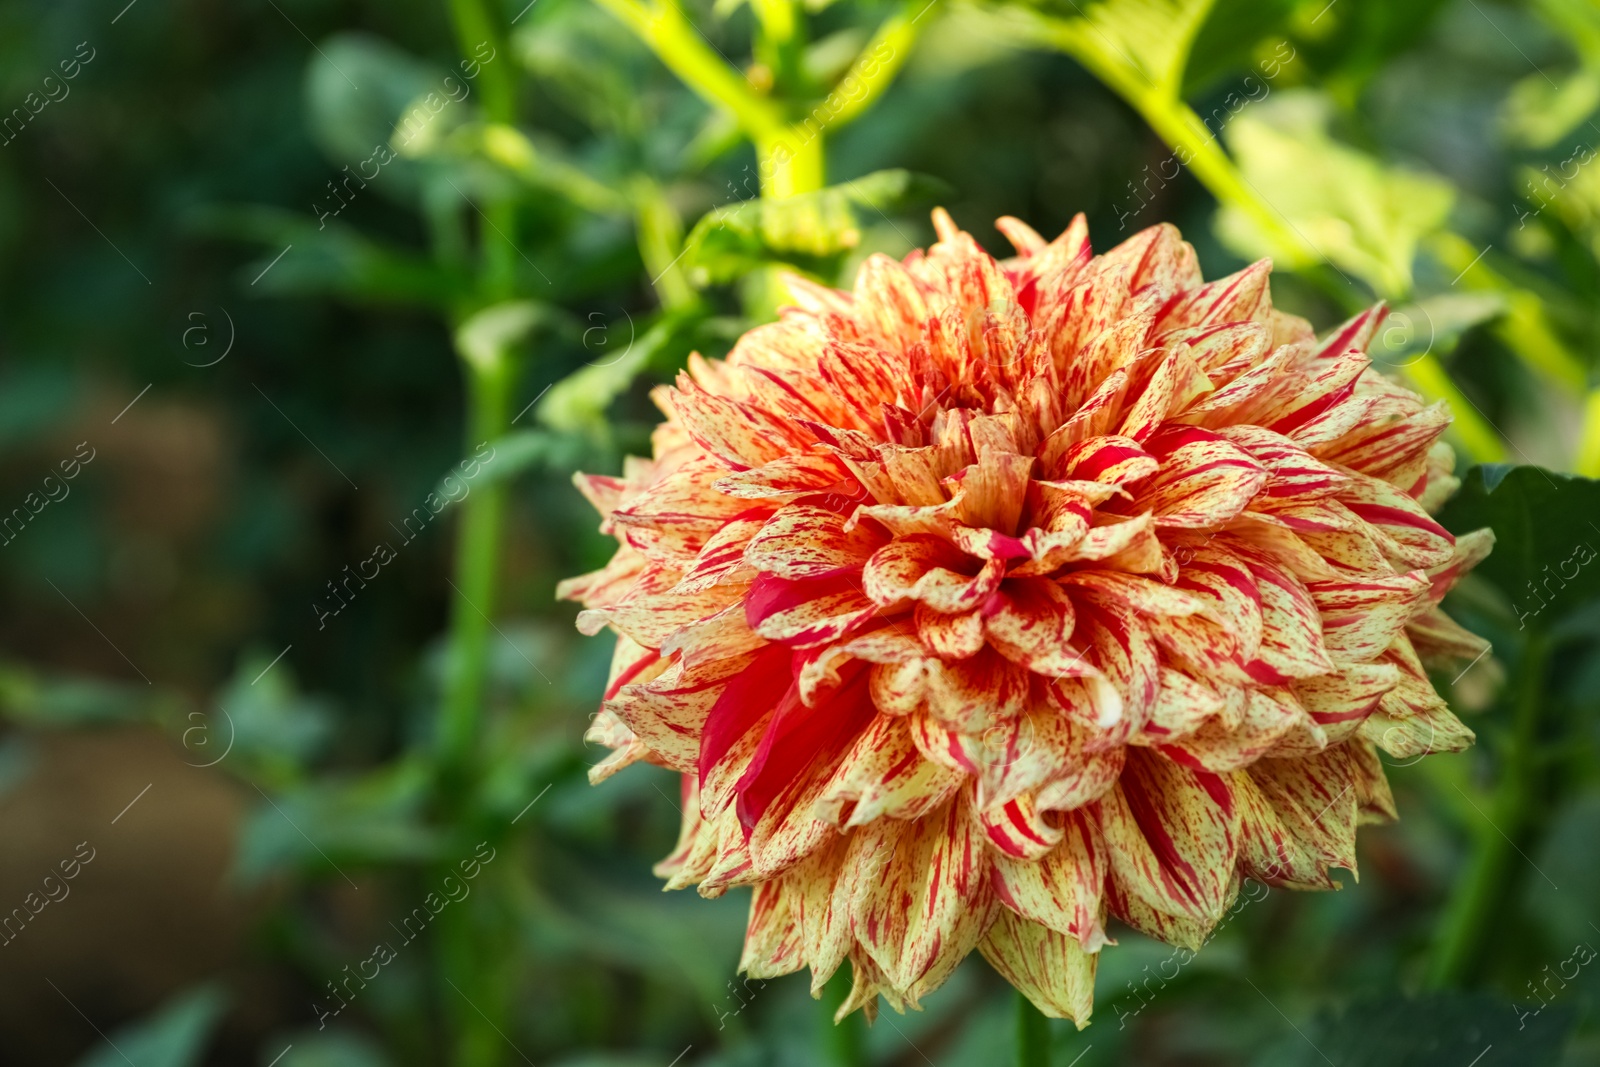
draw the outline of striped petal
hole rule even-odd
[[[1128,893],[1157,911],[1210,923],[1219,919],[1224,909],[1238,844],[1239,811],[1232,788],[1225,779],[1206,772],[1189,770],[1163,758],[1135,751],[1130,757],[1117,786],[1101,804],[1103,830],[1114,880]]]
[[[1089,1024],[1092,1011],[1094,978],[1099,955],[1085,951],[1075,939],[1002,910],[978,945],[986,960],[1014,986],[1046,1017],[1072,1020],[1080,1030]]]

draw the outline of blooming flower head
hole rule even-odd
[[[681,772],[683,824],[677,850],[657,867],[672,887],[754,887],[742,967],[762,979],[810,967],[814,993],[848,958],[855,987],[842,1009],[916,1006],[975,948],[1047,1014],[1087,1024],[1108,915],[1161,940],[1197,949],[1248,879],[1291,888],[1335,888],[1331,867],[1355,868],[1355,825],[1395,814],[1376,749],[1401,758],[1465,747],[1473,738],[1430,686],[1423,660],[1477,657],[1484,645],[1438,610],[1446,589],[1491,547],[1487,530],[1454,539],[1428,515],[1455,485],[1442,435],[1450,417],[1372,370],[1363,352],[1385,313],[1373,308],[1318,340],[1305,321],[1272,308],[1266,261],[1207,284],[1176,229],[1159,225],[1093,257],[1082,216],[1050,243],[1014,218],[997,223],[1018,254],[997,262],[938,211],[938,243],[901,261],[867,259],[850,293],[793,281],[798,307],[743,336],[724,362],[692,357],[686,374],[654,396],[664,413],[651,460],[630,459],[623,476],[576,479],[621,545],[606,569],[565,583],[561,595],[582,601],[581,630],[617,632],[611,679],[590,737],[612,748],[595,781],[640,758]]]

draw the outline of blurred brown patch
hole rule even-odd
[[[228,977],[257,908],[226,885],[238,823],[247,803],[241,789],[217,772],[189,767],[167,739],[142,728],[14,735],[29,752],[29,769],[0,799],[0,915],[44,898],[46,875],[61,876],[60,861],[93,854],[63,891],[52,881],[51,892],[60,899],[45,905],[0,949],[0,1062],[28,1065],[68,1063],[100,1039],[93,1027],[108,1033],[150,1011],[164,999],[207,978]]]

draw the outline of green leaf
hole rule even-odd
[[[1279,32],[1296,6],[1294,0],[1216,0],[1196,36],[1184,69],[1182,94],[1187,97],[1224,75],[1250,67],[1258,45],[1265,39]]]
[[[1556,1064],[1574,1018],[1571,1008],[1555,1004],[1537,1012],[1491,995],[1478,993],[1432,993],[1411,1000],[1396,992],[1355,1001],[1339,1017],[1325,1015],[1296,1034],[1289,1034],[1255,1061],[1261,1067],[1325,1067],[1329,1063],[1350,1067],[1519,1067],[1530,1064]]]
[[[1057,42],[1123,95],[1149,90],[1169,100],[1178,99],[1188,60],[1198,33],[1212,11],[1214,0],[1103,0],[1097,3],[1079,3],[1072,0],[1044,0],[1034,5],[1055,16],[1071,15],[1076,17],[1056,19]]]
[[[275,662],[271,653],[259,649],[242,658],[237,669],[206,712],[189,711],[181,725],[180,741],[185,751],[185,761],[193,765],[219,766],[228,770],[242,770],[270,785],[285,785],[299,777],[322,750],[334,730],[333,710],[326,701],[304,696],[299,692],[289,663]]]
[[[500,303],[484,308],[469,318],[457,328],[455,335],[456,348],[463,358],[481,369],[492,368],[501,363],[513,349],[529,340],[537,328],[556,321],[557,315],[547,306],[531,300],[520,300]]]
[[[638,336],[631,317],[626,324],[626,337],[619,325],[596,323],[583,332],[584,347],[599,354],[596,360],[553,384],[539,405],[537,413],[540,422],[558,431],[599,436],[609,424],[606,415],[612,403],[648,368],[656,364],[658,355],[665,349],[682,341],[684,335],[698,324],[700,313],[697,308],[684,314],[668,314]]]
[[[1293,22],[1295,48],[1310,70],[1321,76],[1316,80],[1343,106],[1355,108],[1365,88],[1398,55],[1416,46],[1430,32],[1439,13],[1446,7],[1446,0],[1408,0],[1402,4],[1387,0],[1339,0],[1333,4],[1300,3]]]
[[[348,866],[420,862],[435,858],[440,853],[441,835],[424,821],[430,780],[428,767],[420,758],[389,764],[362,777],[344,781],[324,779],[268,796],[265,792],[241,832],[233,875],[241,885],[252,886],[278,873],[311,872],[332,879],[350,878]]]
[[[28,726],[66,728],[137,721],[152,713],[154,701],[147,686],[125,685],[84,678],[47,676],[17,664],[0,663],[0,718]]]
[[[388,1067],[392,1062],[371,1039],[355,1032],[329,1027],[327,1032],[307,1031],[294,1034],[282,1059],[273,1067]],[[280,1051],[275,1044],[262,1049],[267,1054],[259,1061],[264,1064]]]
[[[651,98],[639,92],[640,74],[654,62],[648,50],[632,34],[618,33],[614,18],[594,4],[587,3],[539,4],[514,27],[511,44],[517,58],[558,102],[596,130],[633,134],[644,128]]]
[[[173,998],[144,1020],[113,1031],[78,1062],[78,1067],[125,1067],[129,1062],[144,1067],[192,1067],[200,1062],[206,1041],[220,1019],[226,1000],[220,990],[211,986],[203,986]]]
[[[1468,331],[1503,314],[1508,310],[1509,302],[1502,292],[1484,290],[1467,292],[1449,291],[1395,308],[1389,315],[1374,342],[1371,353],[1374,363],[1385,371],[1399,370],[1414,363],[1424,354],[1445,355],[1452,351]]]
[[[190,220],[194,229],[214,235],[262,244],[267,250],[239,274],[240,286],[251,293],[276,296],[317,295],[335,296],[360,304],[423,306],[446,310],[472,287],[467,274],[449,270],[414,252],[373,241],[356,229],[336,220],[320,225],[314,215],[270,207],[240,206],[208,209]]]
[[[1532,7],[1579,55],[1584,62],[1592,67],[1600,67],[1600,9],[1590,0],[1537,0]]]
[[[697,285],[731,281],[767,264],[783,262],[814,273],[825,273],[861,240],[858,218],[882,215],[939,196],[946,187],[934,180],[899,169],[881,171],[805,194],[778,200],[758,198],[719,208],[702,217],[687,239],[684,261]]]
[[[1506,99],[1501,124],[1514,143],[1533,149],[1548,149],[1566,137],[1600,106],[1600,70],[1584,69],[1565,77],[1554,86],[1543,73],[1530,75],[1515,85]]]
[[[403,115],[420,98],[426,98],[430,92],[443,94],[446,72],[407,53],[384,40],[362,34],[340,34],[322,41],[308,65],[305,82],[306,107],[313,137],[334,166],[328,178],[342,179],[344,166],[353,167],[371,157],[376,147],[389,144]],[[384,164],[381,177],[372,182],[377,191],[408,199],[415,192],[416,166],[401,159]],[[468,104],[451,101],[428,125],[438,122],[447,112],[451,119],[465,116]]]
[[[579,447],[570,436],[541,429],[514,431],[487,443],[487,455],[482,448],[474,454],[477,469],[470,474],[459,466],[443,477],[433,492],[449,506],[460,503],[475,488],[508,481],[529,470],[544,467],[555,469],[571,468],[576,460]]]
[[[1455,534],[1489,526],[1497,536],[1494,550],[1472,573],[1494,584],[1510,601],[1520,628],[1554,629],[1564,618],[1600,599],[1600,481],[1552,472],[1536,467],[1493,464],[1476,466],[1468,472],[1459,491],[1440,512],[1439,521]]]
[[[1403,296],[1412,291],[1412,263],[1420,239],[1444,226],[1455,198],[1451,185],[1436,177],[1392,167],[1332,139],[1327,130],[1330,114],[1327,100],[1307,91],[1284,92],[1237,115],[1224,134],[1245,180],[1323,259],[1367,282],[1380,296]],[[1291,250],[1279,248],[1244,211],[1225,206],[1218,218],[1218,234],[1232,249],[1250,258],[1269,256],[1292,259]]]

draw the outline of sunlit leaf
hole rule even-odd
[[[875,218],[938,195],[943,184],[901,169],[876,172],[814,192],[777,200],[754,198],[720,208],[701,218],[686,241],[685,262],[698,285],[730,281],[760,266],[775,262],[789,263],[806,270],[823,271],[861,241],[860,218]]]
[[[1103,0],[1081,3],[1076,0],[1037,0],[1029,5],[1049,17],[1051,25],[1041,30],[1125,96],[1150,91],[1174,101],[1180,93],[1192,47],[1217,0]],[[1263,33],[1269,19],[1260,21]]]
[[[1244,178],[1275,214],[1325,261],[1360,278],[1382,295],[1405,295],[1412,287],[1412,265],[1420,239],[1444,225],[1455,197],[1449,184],[1435,177],[1390,166],[1333,139],[1327,132],[1329,110],[1326,101],[1308,92],[1283,92],[1238,114],[1224,133]],[[1221,238],[1246,257],[1277,256],[1293,260],[1292,250],[1281,248],[1247,214],[1233,207],[1224,207],[1217,223]]]
[[[1532,74],[1517,83],[1506,100],[1502,120],[1505,130],[1516,143],[1534,149],[1549,149],[1566,137],[1600,106],[1600,69],[1581,69],[1553,84],[1545,74]]]

